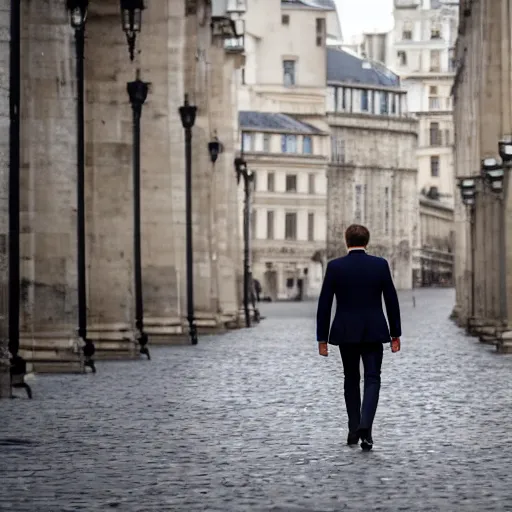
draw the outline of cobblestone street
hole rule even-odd
[[[510,435],[510,414],[512,403],[512,358],[494,354],[494,349],[469,338],[448,319],[455,298],[452,290],[416,290],[416,309],[412,307],[411,292],[401,293],[403,325],[402,352],[396,355],[385,351],[381,400],[374,428],[375,451],[368,453],[346,446],[346,418],[343,406],[341,359],[333,347],[328,359],[318,357],[315,336],[316,303],[264,304],[261,309],[267,318],[256,328],[201,339],[198,346],[152,348],[153,361],[99,363],[96,376],[37,376],[31,383],[35,400],[7,400],[0,403],[0,511],[13,512],[103,511],[113,509],[129,512],[198,511],[401,511],[512,511]]]

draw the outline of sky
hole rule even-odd
[[[361,34],[366,31],[381,30],[389,30],[393,27],[392,14],[392,10],[393,0],[335,0],[338,8],[338,13],[340,18],[344,41],[346,43],[350,43],[353,36]]]

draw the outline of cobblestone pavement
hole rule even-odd
[[[512,360],[469,338],[448,320],[455,296],[452,290],[416,290],[417,308],[412,308],[411,293],[401,293],[404,322],[403,348],[400,354],[385,353],[382,396],[374,430],[375,448],[370,454],[345,446],[346,422],[343,408],[341,360],[333,348],[327,360],[316,355],[313,303],[262,305],[266,320],[257,327],[220,336],[202,337],[198,346],[153,348],[153,361],[100,363],[96,376],[38,376],[33,382],[34,400],[7,400],[0,403],[0,510],[12,512],[123,511],[309,511],[503,511],[512,510],[512,488],[509,474],[512,463],[509,444],[512,403]]]

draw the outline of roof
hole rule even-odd
[[[327,48],[327,82],[345,82],[356,83],[370,86],[399,87],[400,83],[399,77],[384,66],[382,64],[364,59],[343,50],[335,48]]]
[[[281,0],[281,5],[291,7],[307,7],[324,10],[336,10],[336,6],[334,0]]]
[[[280,113],[259,112],[251,111],[239,111],[239,124],[242,129],[259,130],[263,130],[279,132],[292,132],[302,134],[320,134],[324,132],[307,123],[298,120],[288,115]]]

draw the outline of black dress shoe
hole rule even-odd
[[[363,451],[368,451],[372,450],[373,446],[373,440],[370,431],[367,429],[360,429],[359,434],[360,440],[361,438],[361,442],[360,446]]]
[[[349,432],[347,439],[347,445],[351,446],[353,445],[357,445],[359,442],[359,436],[357,432]]]

